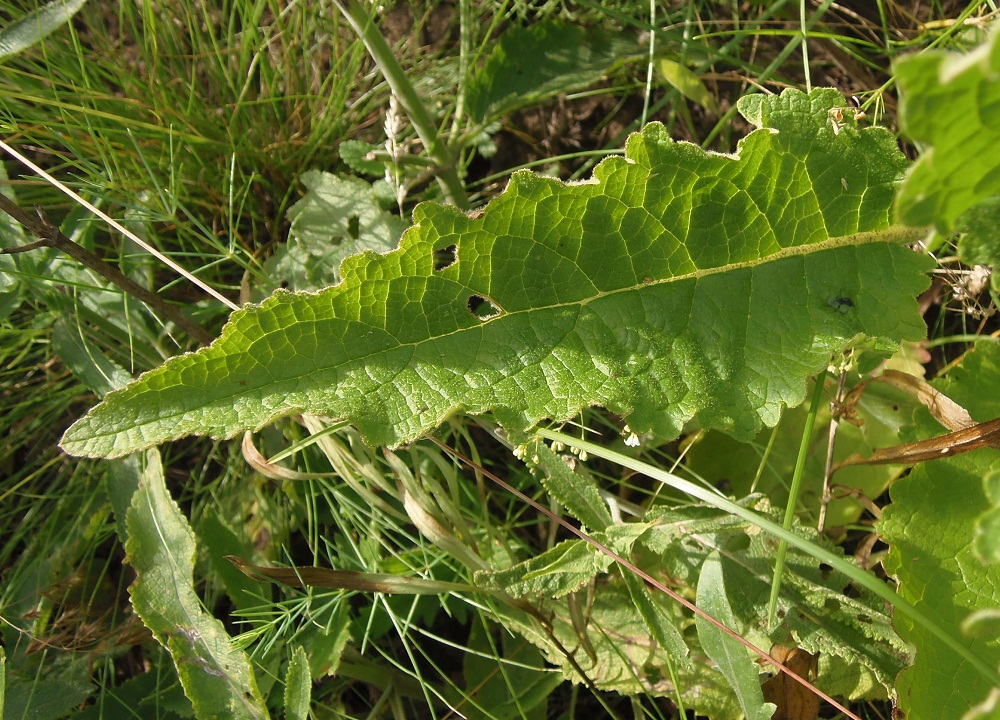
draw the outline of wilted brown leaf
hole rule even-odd
[[[799,683],[790,679],[783,673],[779,673],[765,682],[762,686],[764,701],[774,703],[777,707],[771,720],[816,720],[820,707],[820,699],[811,691]],[[800,648],[789,648],[775,643],[770,650],[771,657],[785,665],[801,677],[808,679],[815,679],[819,654],[811,654]]]

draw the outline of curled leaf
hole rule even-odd
[[[774,703],[777,707],[771,720],[815,720],[819,717],[820,701],[818,696],[802,685],[789,679],[784,673],[778,673],[763,684],[763,695],[766,702]],[[790,648],[777,644],[771,647],[770,656],[782,663],[802,678],[811,679],[816,677],[818,658],[818,653],[812,654],[800,648]]]
[[[917,442],[902,444],[888,448],[879,449],[868,458],[863,458],[857,455],[849,457],[840,463],[840,467],[857,464],[909,464],[952,457],[983,448],[991,448],[1000,449],[1000,417],[954,432]]]

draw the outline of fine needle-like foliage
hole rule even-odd
[[[891,226],[891,201],[906,162],[884,128],[858,129],[844,119],[843,97],[823,88],[808,95],[791,89],[776,97],[749,96],[739,104],[747,119],[762,127],[743,140],[735,157],[704,152],[692,145],[674,142],[655,123],[629,139],[625,158],[609,158],[596,168],[593,181],[569,185],[523,173],[476,218],[434,203],[419,206],[398,250],[384,255],[367,252],[344,261],[341,284],[315,294],[279,292],[259,306],[236,312],[212,347],[173,359],[104,401],[66,432],[61,446],[72,454],[116,457],[191,433],[228,437],[295,411],[350,421],[371,444],[396,446],[426,434],[455,412],[492,413],[511,433],[525,431],[542,418],[567,419],[592,404],[627,416],[631,429],[673,438],[689,419],[748,438],[804,397],[805,381],[854,339],[879,338],[894,342],[922,335],[913,297],[926,286],[927,260],[899,243],[915,234]]]

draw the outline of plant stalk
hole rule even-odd
[[[807,454],[813,438],[815,423],[823,393],[825,381],[828,372],[825,368],[816,378],[813,395],[800,443],[787,503],[783,526],[786,531],[790,531],[795,515]],[[768,610],[768,627],[773,629],[777,604],[788,543],[782,538],[777,549],[775,568],[771,587]]]
[[[40,247],[54,247],[65,253],[124,291],[140,300],[173,322],[201,344],[208,345],[214,340],[213,335],[164,300],[156,293],[138,284],[123,274],[120,270],[68,238],[36,208],[39,217],[33,218],[0,192],[0,209],[16,220],[40,240],[26,246],[0,251],[6,254],[26,251]]]
[[[439,133],[433,119],[378,29],[358,0],[333,0],[336,6],[362,41],[385,78],[390,88],[405,112],[436,166],[436,176],[447,198],[457,207],[463,210],[469,209],[470,205],[457,170],[455,159]]]

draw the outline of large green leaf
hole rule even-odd
[[[585,406],[598,404],[628,417],[632,431],[676,435],[691,418],[746,439],[778,418],[783,407],[802,402],[806,378],[828,364],[831,355],[857,337],[918,338],[925,334],[912,297],[924,288],[927,259],[894,242],[908,235],[890,227],[891,198],[906,163],[886,129],[832,125],[829,112],[844,101],[834,90],[788,91],[778,97],[750,96],[739,103],[748,119],[765,127],[742,140],[738,156],[706,153],[691,144],[672,142],[658,123],[629,138],[625,158],[606,159],[590,182],[568,185],[522,172],[513,176],[510,187],[476,218],[439,204],[421,204],[399,250],[385,255],[366,253],[344,261],[341,284],[318,293],[277,293],[260,305],[236,312],[212,347],[171,360],[105,400],[65,433],[62,446],[73,455],[118,456],[196,432],[225,438],[302,410],[351,421],[371,444],[397,446],[431,431],[452,413],[491,413],[513,433],[529,428],[543,418],[568,419]]]
[[[962,623],[971,613],[1000,609],[1000,565],[985,565],[976,552],[976,519],[993,508],[983,483],[1000,461],[1000,453],[989,448],[965,455],[923,464],[897,483],[891,491],[892,503],[886,509],[878,530],[891,549],[883,565],[898,580],[900,594],[923,609],[990,665],[1000,667],[1000,651],[994,637],[969,637],[962,633]],[[897,688],[900,707],[912,719],[960,716],[985,699],[992,687],[969,663],[960,661],[925,628],[900,614],[894,619],[898,633],[916,648],[915,664],[900,675]],[[995,343],[983,342],[937,388],[965,407],[979,421],[1000,416],[1000,350]],[[925,437],[943,432],[925,413],[918,432]]]

